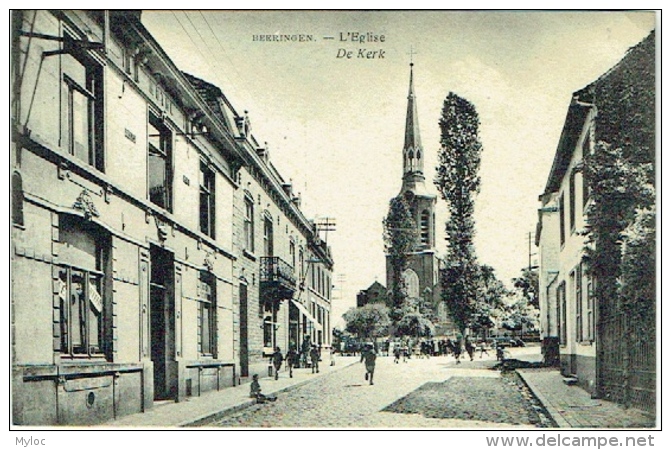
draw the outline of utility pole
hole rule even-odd
[[[319,232],[324,231],[325,233],[324,237],[324,241],[327,242],[328,235],[328,231],[336,231],[336,225],[335,218],[324,217],[317,220],[316,223],[317,231]]]

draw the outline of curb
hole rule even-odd
[[[542,393],[538,392],[532,388],[524,377],[519,371],[519,369],[515,369],[515,372],[524,384],[543,407],[558,429],[559,428],[572,428],[572,426],[562,417],[560,413],[551,406],[549,406],[549,402]]]
[[[215,412],[207,413],[198,417],[189,419],[176,425],[176,427],[196,427],[203,426],[205,421],[216,420],[241,411],[256,404],[256,400],[250,399],[236,405]],[[283,388],[273,391],[268,391],[268,394],[274,394],[286,392],[298,388],[315,381],[318,379],[346,368],[357,363],[357,359],[348,363],[326,373],[319,377],[311,378]]]

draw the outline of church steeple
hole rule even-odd
[[[410,62],[410,76],[406,120],[405,135],[403,151],[403,186],[402,191],[411,191],[417,194],[421,194],[425,193],[424,184],[424,151],[421,142],[416,98],[413,79],[413,68],[414,64]]]

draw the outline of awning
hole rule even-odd
[[[309,321],[313,323],[315,329],[319,330],[323,330],[323,328],[321,324],[319,324],[316,318],[310,314],[309,310],[301,303],[293,299],[291,301],[293,305],[295,305],[298,309]]]

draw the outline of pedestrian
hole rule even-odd
[[[257,403],[265,403],[268,401],[276,401],[277,397],[273,396],[267,396],[261,393],[261,389],[257,374],[254,374],[252,378],[252,382],[250,386],[250,397],[256,399]]]
[[[395,345],[394,348],[394,363],[398,364],[400,360],[401,353],[401,349],[400,345]]]
[[[295,349],[293,345],[292,345],[286,355],[286,362],[289,369],[289,372],[290,378],[293,378],[293,368],[298,366],[299,363],[298,358],[299,360],[298,354]]]
[[[330,351],[330,366],[334,366],[336,365],[335,352],[335,348],[331,347],[329,347]]]
[[[275,380],[277,380],[278,379],[279,371],[283,362],[284,358],[280,350],[280,347],[276,347],[274,352],[271,357],[271,362],[275,372]]]
[[[404,344],[402,348],[402,352],[403,360],[404,363],[407,363],[407,360],[410,359],[410,352],[407,344]]]
[[[456,364],[460,364],[461,362],[460,360],[462,352],[462,341],[460,337],[458,337],[454,345],[454,350],[453,348],[455,358],[456,360]]]
[[[319,367],[318,365],[320,357],[319,350],[317,346],[313,345],[309,353],[311,362],[312,373],[319,373]]]
[[[362,352],[360,363],[365,361],[366,374],[365,372],[365,380],[368,380],[370,385],[373,385],[373,379],[375,367],[375,363],[377,355],[372,345],[367,345]]]
[[[309,353],[312,346],[311,343],[310,337],[307,335],[305,335],[303,341],[301,348],[301,359],[302,367],[307,367],[308,363]]]
[[[465,347],[466,351],[469,356],[470,360],[473,361],[474,347],[472,342],[469,337],[470,336],[466,336],[465,339]]]
[[[481,358],[482,360],[483,354],[487,354],[488,357],[489,355],[489,354],[486,347],[488,347],[487,346],[485,341],[481,341],[479,344],[480,352],[480,360]]]

